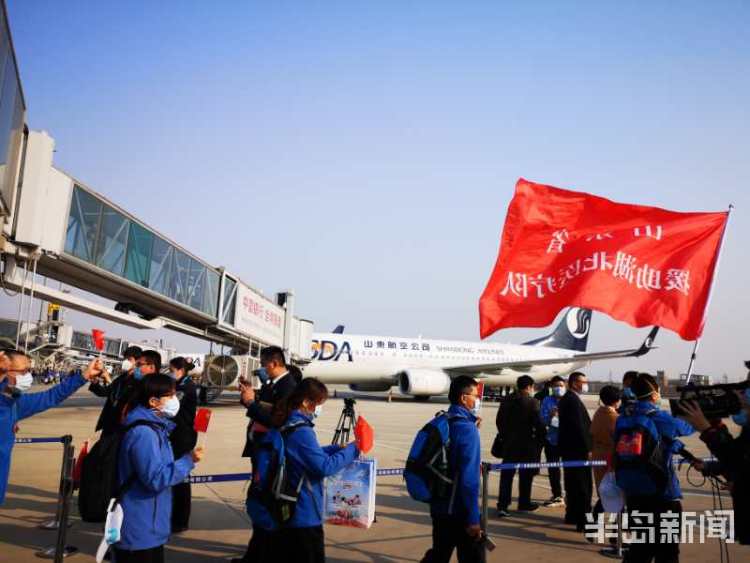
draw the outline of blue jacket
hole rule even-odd
[[[137,477],[121,500],[124,517],[121,533],[121,540],[116,544],[117,548],[127,550],[143,550],[165,545],[171,532],[172,486],[181,482],[188,476],[194,465],[189,452],[175,462],[168,436],[175,424],[142,406],[138,406],[126,416],[125,426],[143,419],[154,424],[157,429],[147,426],[137,426],[126,433],[121,444],[118,461],[118,480],[121,487],[132,474]]]
[[[474,525],[480,522],[479,502],[481,462],[480,433],[476,425],[477,418],[467,409],[458,405],[451,405],[447,412],[455,417],[450,424],[449,471],[454,477],[454,486],[450,499],[436,499],[431,504],[431,516],[436,517],[451,515],[464,521],[466,525]]]
[[[646,414],[656,411],[651,417],[662,438],[669,479],[664,496],[664,500],[676,500],[682,498],[679,480],[672,461],[672,455],[679,452],[685,445],[677,437],[691,435],[696,431],[690,424],[681,419],[674,417],[666,411],[660,410],[656,404],[645,401],[637,401],[630,406],[622,416],[628,416],[628,414]]]
[[[8,482],[12,449],[15,441],[14,427],[17,421],[27,418],[56,406],[86,383],[85,379],[79,374],[67,378],[61,383],[43,392],[33,393],[23,393],[15,397],[9,396],[5,393],[0,393],[0,506],[4,501]],[[0,386],[0,390],[4,389],[8,384]]]
[[[290,483],[295,484],[304,476],[307,481],[302,486],[294,515],[287,525],[291,528],[320,527],[323,521],[323,478],[334,475],[353,461],[359,454],[355,444],[350,444],[343,448],[335,445],[323,447],[320,446],[312,426],[305,425],[298,428],[287,436],[285,444]],[[306,421],[311,423],[311,417],[296,409],[291,414],[287,423]]]
[[[558,408],[559,397],[555,396],[548,396],[544,398],[541,407],[541,417],[547,429],[546,439],[549,444],[556,447],[558,443],[559,427],[554,427],[550,425],[552,417],[552,411]]]

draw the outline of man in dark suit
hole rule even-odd
[[[259,376],[264,382],[257,394],[248,381],[240,380],[241,403],[247,408],[246,415],[250,420],[247,429],[246,443],[242,455],[244,457],[253,457],[255,437],[259,434],[267,431],[272,425],[272,412],[275,405],[280,401],[291,395],[297,385],[298,379],[289,372],[283,350],[277,346],[262,348],[260,356],[261,368],[264,372]],[[244,562],[250,562],[258,559],[258,554],[263,552],[265,542],[269,541],[261,528],[254,528],[252,536],[245,554],[242,558],[232,558],[233,563]]]
[[[496,425],[503,444],[502,453],[503,463],[538,463],[545,438],[546,430],[541,418],[539,403],[532,395],[534,390],[534,381],[528,374],[517,378],[517,392],[502,403],[497,414]],[[531,502],[531,493],[533,478],[538,470],[519,470],[519,488],[518,511],[533,511],[539,508],[539,504]],[[505,517],[509,515],[508,509],[512,499],[512,485],[516,469],[506,469],[501,471],[498,507],[498,517]]]
[[[586,376],[580,372],[573,372],[568,378],[568,392],[560,399],[558,407],[559,425],[559,450],[562,461],[578,461],[591,459],[592,442],[590,430],[591,420],[587,410],[579,395],[588,391]],[[576,526],[577,531],[585,532],[586,514],[591,512],[593,488],[591,467],[566,468],[564,470],[564,478],[566,497],[566,507],[565,522]]]

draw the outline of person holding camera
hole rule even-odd
[[[735,540],[744,545],[750,545],[750,387],[742,393],[735,391],[739,396],[743,409],[732,417],[733,421],[741,427],[739,437],[734,438],[724,424],[712,424],[696,403],[689,401],[682,402],[681,406],[684,413],[681,417],[701,433],[700,438],[718,460],[718,467],[701,467],[701,463],[697,464],[699,469],[703,469],[704,473],[723,474],[730,483],[730,489],[734,507]]]

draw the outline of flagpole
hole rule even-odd
[[[714,270],[705,309],[704,310],[704,322],[706,317],[713,293],[714,281],[716,279],[719,268],[725,239],[728,228],[732,210],[734,209],[734,205],[730,204],[728,208],[727,217],[718,252],[716,266]],[[690,383],[691,378],[700,342],[700,337],[695,340],[686,376],[686,385]]]

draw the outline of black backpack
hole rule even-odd
[[[159,426],[151,422],[143,420],[139,420],[99,439],[88,453],[82,462],[78,501],[78,510],[83,521],[98,523],[105,521],[109,503],[112,498],[120,498],[133,482],[136,476],[131,476],[122,487],[118,487],[117,478],[117,470],[120,447],[124,437],[128,430],[137,426],[148,426],[157,431]]]

